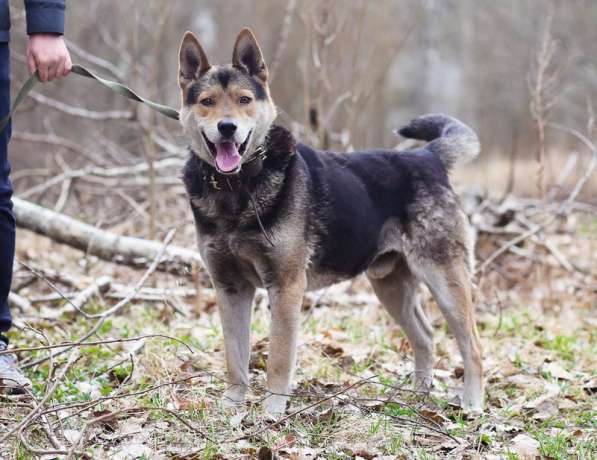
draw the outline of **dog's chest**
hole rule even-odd
[[[254,218],[247,201],[237,193],[220,193],[203,196],[191,196],[191,206],[198,225],[199,233],[230,232],[239,227],[248,225]]]

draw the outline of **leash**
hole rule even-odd
[[[71,69],[71,73],[83,77],[92,79],[114,92],[128,99],[143,103],[155,111],[167,117],[175,120],[179,120],[179,112],[171,107],[153,102],[138,95],[131,89],[123,84],[100,77],[81,65],[74,64]],[[10,120],[17,109],[40,80],[38,71],[31,75],[19,90],[11,108],[8,114],[0,120],[0,133],[4,130]]]

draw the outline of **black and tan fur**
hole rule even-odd
[[[294,370],[301,303],[305,290],[319,288],[366,272],[375,292],[392,317],[403,327],[415,353],[415,383],[427,389],[431,385],[433,358],[432,329],[419,302],[417,290],[419,283],[428,285],[457,340],[465,365],[464,409],[482,410],[483,398],[481,350],[475,324],[471,295],[472,247],[467,220],[447,177],[455,162],[478,155],[479,145],[475,133],[456,119],[442,115],[427,115],[414,120],[400,131],[402,136],[429,141],[424,148],[409,151],[375,150],[350,153],[321,152],[296,142],[285,128],[272,124],[277,113],[268,89],[267,70],[258,45],[252,33],[245,28],[237,38],[231,66],[210,66],[194,34],[186,33],[180,51],[183,128],[191,140],[192,151],[183,174],[196,224],[199,248],[216,290],[224,334],[228,377],[231,383],[223,399],[234,404],[243,400],[249,384],[248,366],[250,350],[249,329],[255,288],[264,287],[269,293],[272,321],[269,350],[267,410],[272,413],[284,412]],[[216,127],[221,120],[236,124],[245,137],[234,138],[237,146],[245,145],[239,172],[223,175],[215,163],[213,143],[220,142]],[[240,94],[249,95],[251,102],[240,104]]]

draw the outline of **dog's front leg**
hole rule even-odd
[[[289,396],[291,381],[295,367],[297,339],[300,322],[300,313],[303,296],[306,288],[306,274],[303,272],[293,277],[286,278],[282,285],[270,287],[268,291],[271,308],[271,326],[269,352],[267,367],[267,385],[270,393],[265,402],[265,410],[274,416],[284,413]]]
[[[250,353],[250,332],[251,310],[255,288],[247,283],[238,283],[233,286],[214,283],[218,300],[218,304],[223,330],[225,346],[225,352],[228,375],[228,386],[224,394],[222,402],[227,407],[234,406],[244,401],[249,384],[248,366]]]

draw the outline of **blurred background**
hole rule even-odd
[[[73,61],[87,66],[105,77],[122,81],[153,100],[178,107],[177,67],[179,42],[185,30],[196,32],[212,63],[229,63],[236,34],[244,26],[252,27],[261,45],[269,68],[273,97],[280,111],[279,122],[291,127],[301,140],[326,149],[343,150],[377,147],[391,148],[402,142],[392,131],[416,115],[437,110],[457,116],[476,129],[484,147],[480,161],[457,172],[455,186],[473,188],[483,194],[515,194],[533,197],[558,196],[575,184],[588,160],[582,146],[570,136],[550,128],[551,121],[593,136],[597,73],[597,3],[591,0],[550,1],[546,0],[375,0],[258,0],[87,0],[68,2],[67,37]],[[186,155],[179,125],[123,99],[91,81],[73,75],[64,81],[41,86],[15,118],[11,155],[17,192],[50,207],[90,216],[89,202],[105,205],[93,210],[92,217],[112,226],[120,222],[123,215],[166,212],[183,200],[176,161],[158,163],[165,159],[183,159]],[[91,166],[106,168],[137,165],[146,162],[149,176],[112,179],[73,174],[67,197],[61,186],[44,186],[54,175]],[[12,2],[14,89],[26,79],[24,10],[21,0]],[[591,200],[596,189],[593,182],[580,197]],[[156,222],[135,231],[155,233]]]

